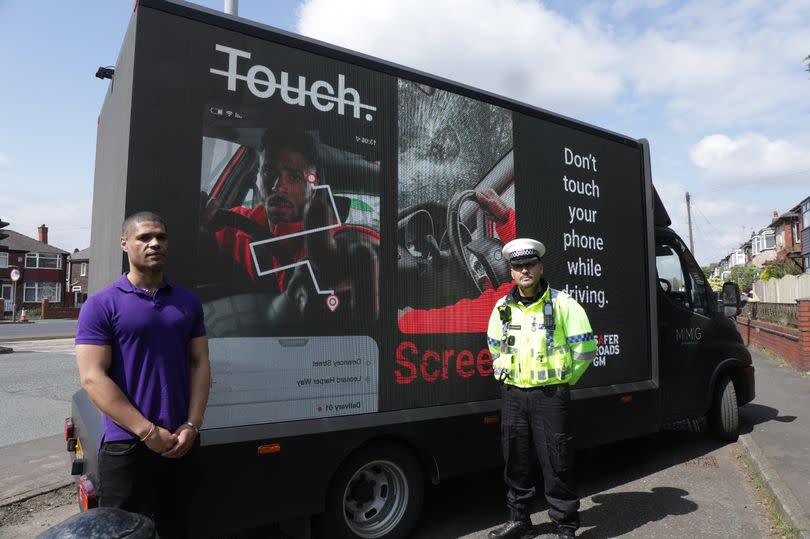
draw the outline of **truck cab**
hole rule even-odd
[[[750,354],[743,342],[732,317],[738,314],[741,307],[739,289],[735,283],[726,283],[720,296],[710,288],[708,281],[686,245],[670,227],[671,221],[656,192],[655,219],[655,260],[657,275],[658,346],[660,363],[662,415],[665,423],[707,415],[712,429],[721,440],[736,441],[739,430],[738,407],[753,400],[755,393],[754,369]]]

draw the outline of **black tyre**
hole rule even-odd
[[[411,452],[401,446],[386,443],[370,446],[359,451],[342,464],[331,484],[326,498],[326,511],[319,523],[319,536],[326,537],[374,539],[378,538],[395,539],[409,537],[421,510],[424,496],[424,475],[419,463]]]
[[[715,390],[712,407],[709,416],[709,421],[713,432],[716,437],[722,441],[727,442],[732,442],[737,440],[739,436],[739,409],[737,401],[736,392],[733,382],[729,377],[724,375],[719,378]]]

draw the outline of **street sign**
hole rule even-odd
[[[13,282],[17,282],[20,278],[21,277],[21,273],[19,269],[17,268],[12,268],[10,271],[10,277]]]

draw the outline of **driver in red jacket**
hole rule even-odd
[[[242,215],[267,229],[273,236],[280,237],[292,235],[304,231],[304,211],[313,194],[313,187],[317,182],[315,148],[309,136],[302,132],[283,134],[268,132],[263,139],[259,165],[260,186],[264,201],[252,209],[241,207],[230,208],[230,212]],[[256,240],[250,233],[227,225],[216,232],[216,239],[220,249],[231,254],[232,258],[245,269],[251,280],[255,282],[258,276],[249,245]],[[278,240],[273,251],[273,268],[282,267],[306,257],[306,249],[303,235]],[[275,273],[279,291],[284,291],[288,283],[285,270]],[[219,209],[217,199],[211,199],[206,208],[206,214],[210,215]]]
[[[473,333],[486,332],[493,306],[499,299],[507,294],[514,285],[510,280],[497,288],[488,288],[479,297],[472,299],[462,299],[454,304],[439,308],[426,310],[411,310],[402,315],[397,322],[400,331],[407,334],[424,333]],[[515,211],[507,205],[493,189],[489,188],[475,192],[476,201],[495,224],[495,228],[501,241],[506,244],[516,238],[516,228]]]

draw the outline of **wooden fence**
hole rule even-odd
[[[805,273],[799,276],[788,275],[778,279],[772,279],[765,281],[760,280],[754,283],[753,289],[761,302],[772,303],[794,303],[799,299],[806,299],[810,298],[810,274]]]

